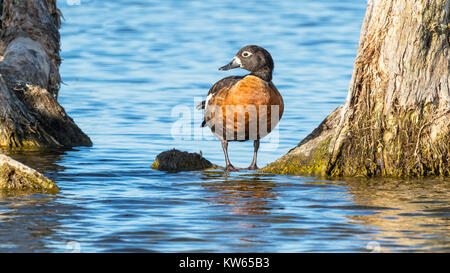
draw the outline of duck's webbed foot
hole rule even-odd
[[[230,164],[225,167],[225,171],[231,172],[243,170],[241,168],[237,168]]]
[[[250,165],[247,169],[248,170],[259,170],[259,167],[255,164]]]

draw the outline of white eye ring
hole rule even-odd
[[[252,53],[248,51],[244,51],[241,55],[244,57],[248,57],[252,55]]]

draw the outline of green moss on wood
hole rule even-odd
[[[274,173],[278,174],[291,175],[306,175],[323,176],[327,175],[327,172],[330,159],[331,156],[329,152],[329,148],[331,137],[329,137],[321,142],[311,151],[309,155],[306,155],[302,153],[294,154],[289,153],[283,157],[261,169],[262,172]]]
[[[439,128],[439,134],[433,133],[432,125],[436,111],[436,105],[430,103],[416,109],[397,109],[387,116],[375,114],[369,116],[363,113],[358,113],[358,119],[354,121],[345,134],[346,138],[336,153],[336,160],[332,160],[329,150],[330,140],[336,136],[332,135],[318,144],[310,150],[308,155],[299,152],[297,148],[262,169],[263,172],[293,175],[308,175],[332,177],[389,177],[396,178],[419,177],[448,177],[450,173],[449,153],[450,149],[450,138],[448,128]]]
[[[440,134],[431,138],[431,126],[437,111],[435,104],[430,103],[416,109],[398,109],[386,117],[380,114],[361,118],[353,123],[349,132],[349,136],[340,149],[340,155],[330,171],[330,176],[378,176],[399,178],[410,177],[449,176],[449,165],[448,158],[450,141],[448,128],[442,128]]]
[[[47,178],[43,175],[35,171],[24,171],[18,168],[7,163],[3,163],[0,167],[0,190],[23,190],[49,193],[52,194],[56,193],[60,190],[53,181]]]

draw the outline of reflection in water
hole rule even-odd
[[[111,252],[146,251],[247,252],[314,252],[369,251],[379,244],[381,251],[449,251],[450,181],[435,180],[431,181],[366,180],[348,179],[341,181],[330,181],[301,177],[270,175],[247,172],[227,174],[220,170],[213,171],[168,174],[148,169],[130,174],[130,182],[135,175],[149,179],[116,186],[117,181],[128,174],[118,171],[102,177],[99,173],[88,173],[75,177],[80,181],[89,178],[99,179],[97,184],[79,184],[85,192],[73,195],[71,187],[79,187],[73,177],[58,176],[64,186],[62,193],[54,196],[38,194],[2,192],[0,196],[0,251],[68,251],[68,242],[79,244],[81,251],[106,251]],[[92,191],[92,187],[102,189]]]
[[[56,174],[56,173],[65,169],[63,165],[57,163],[61,162],[62,158],[67,152],[63,150],[53,150],[49,149],[42,151],[22,151],[18,150],[14,151],[0,149],[0,153],[5,154],[22,163],[34,169],[47,175]]]
[[[206,198],[223,207],[223,212],[229,214],[237,216],[237,218],[232,218],[222,217],[223,225],[234,225],[237,238],[236,246],[241,248],[252,247],[256,247],[259,245],[269,245],[272,243],[259,235],[274,222],[279,221],[278,216],[272,215],[271,211],[277,208],[277,194],[276,190],[277,184],[269,179],[274,175],[249,173],[242,172],[238,173],[228,173],[221,171],[205,171],[204,173],[202,186],[207,189]],[[260,220],[255,221],[255,217]]]
[[[384,250],[407,251],[419,247],[424,251],[450,251],[450,180],[410,181],[401,181],[393,180],[376,180],[372,181],[362,180],[348,181],[349,190],[355,203],[364,206],[385,207],[390,209],[379,210],[376,214],[347,216],[350,219],[358,221],[362,224],[372,227],[378,231],[369,235],[370,240],[378,241]]]
[[[61,228],[58,219],[62,216],[57,213],[58,209],[47,205],[55,199],[55,197],[46,195],[31,195],[30,193],[6,192],[0,192],[0,249],[2,252],[31,251],[52,251],[46,246],[49,239],[54,240],[58,238],[56,230]]]
[[[203,185],[212,192],[213,196],[208,197],[208,198],[220,204],[230,205],[231,209],[226,211],[229,213],[245,215],[268,215],[276,198],[276,193],[273,188],[277,185],[276,184],[267,179],[268,175],[241,175],[237,176],[219,171],[205,171],[205,176],[203,179],[207,182],[213,182],[211,183],[206,183]]]
[[[73,219],[72,213],[77,206],[56,202],[62,196],[56,195],[37,194],[27,190],[22,191],[0,190],[0,252],[49,252],[55,249],[49,246],[49,242],[61,242],[64,249],[67,239],[62,239],[59,231],[64,229],[60,221],[69,216]],[[59,163],[67,152],[63,150],[54,150],[48,149],[40,151],[17,151],[0,150],[0,152],[7,155],[24,164],[41,172],[52,179],[62,173],[66,168]]]
[[[286,251],[344,251],[337,246],[346,241],[351,242],[346,251],[372,251],[375,245],[377,251],[450,251],[450,184],[448,180],[408,181],[389,179],[345,179],[345,181],[329,181],[291,178],[293,183],[273,183],[279,177],[261,174],[227,174],[220,171],[206,171],[202,179],[206,182],[202,185],[208,189],[208,199],[216,203],[226,205],[222,208],[225,213],[244,216],[264,215],[255,225],[254,218],[242,218],[239,226],[252,229],[260,232],[262,228],[281,231],[281,238],[291,238],[296,235],[315,242],[318,246],[323,239],[333,243],[316,248],[302,248],[305,241],[300,239],[297,244],[293,243]],[[242,236],[240,240],[252,243],[268,244],[268,236]],[[284,199],[287,205],[296,207],[295,201],[303,216],[289,217],[289,209],[280,204],[279,199]],[[329,219],[324,225],[320,218]],[[284,211],[284,215],[280,215],[280,210]],[[289,198],[296,195],[295,199]]]

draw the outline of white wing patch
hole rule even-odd
[[[213,96],[215,94],[209,94],[206,99],[205,102],[205,110],[207,108],[209,101]]]

